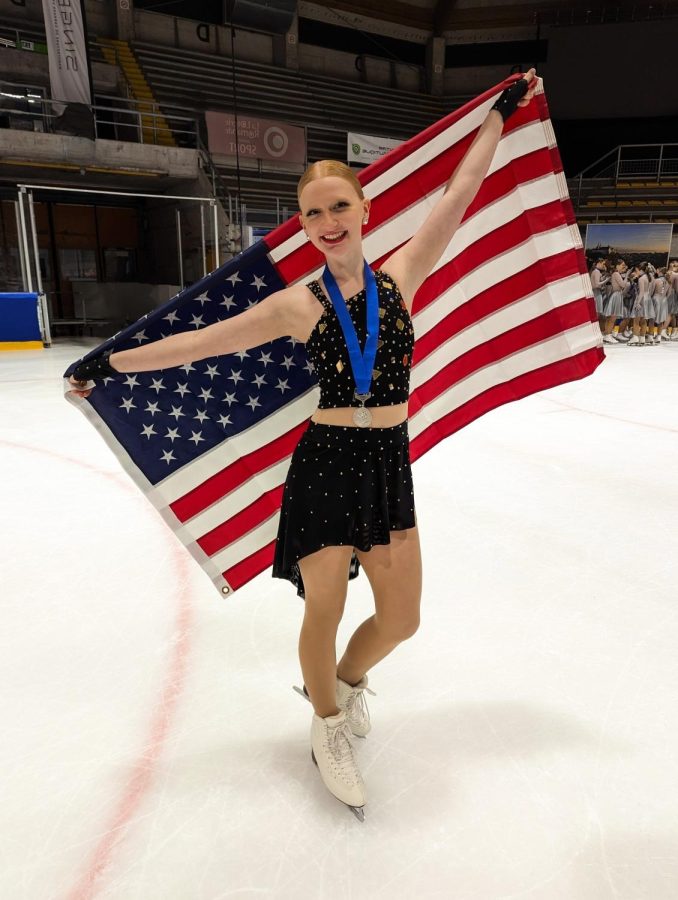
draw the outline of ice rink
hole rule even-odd
[[[310,708],[290,687],[300,683],[296,644],[304,606],[291,586],[264,573],[230,598],[222,599],[79,412],[63,400],[61,372],[98,340],[58,341],[50,350],[0,354],[0,450],[3,476],[0,653],[3,733],[0,742],[0,896],[5,900],[220,900],[224,898],[363,900],[672,900],[678,897],[678,615],[678,342],[650,348],[613,347],[594,376],[494,410],[433,449],[413,467],[424,560],[423,622],[419,632],[370,673],[372,734],[356,746],[369,797],[363,825],[327,793],[309,755]],[[372,612],[365,574],[351,584],[339,650],[355,626]]]

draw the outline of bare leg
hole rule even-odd
[[[418,628],[421,591],[421,558],[417,527],[408,530],[391,532],[391,545],[376,546],[366,553],[358,551],[358,557],[365,570],[374,594],[376,613],[361,624],[351,638],[337,669],[338,677],[350,684],[356,684],[377,663],[389,654],[400,643],[414,634]]]
[[[338,714],[336,702],[336,633],[343,614],[347,591],[349,565],[353,548],[344,546],[333,546],[324,548],[300,560],[299,564],[305,588],[305,612],[299,640],[299,655],[304,681],[316,714],[323,718]]]

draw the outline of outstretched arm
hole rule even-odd
[[[390,257],[381,267],[395,279],[409,308],[416,291],[433,269],[453,237],[468,207],[476,195],[488,171],[501,136],[505,119],[510,112],[492,108],[464,157],[447,184],[443,195],[420,228],[406,244]],[[534,68],[523,76],[528,85],[527,92],[511,107],[528,105],[533,95],[537,82]],[[513,85],[502,96],[513,91]]]

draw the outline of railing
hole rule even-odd
[[[157,103],[107,95],[96,94],[95,103],[87,107],[92,111],[95,137],[145,143],[158,144],[169,130],[179,145],[196,149],[200,137],[197,117],[178,114],[173,107],[160,107]],[[59,134],[59,119],[65,104],[45,97],[41,88],[0,81],[0,116],[7,119],[7,127],[17,126],[22,130],[35,130]]]
[[[598,159],[572,180],[578,185],[577,206],[580,202],[584,182],[597,181],[611,183],[614,187],[621,181],[630,182],[637,181],[642,182],[653,181],[659,186],[664,181],[678,179],[678,144],[641,144],[621,145]]]

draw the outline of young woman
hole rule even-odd
[[[602,329],[604,342],[610,344],[616,344],[619,342],[612,333],[615,322],[619,317],[623,319],[626,315],[626,310],[624,299],[630,288],[630,283],[625,274],[627,267],[624,260],[619,259],[615,264],[610,281],[610,287],[611,291],[605,302],[603,311],[604,321]]]
[[[657,270],[656,275],[651,288],[652,298],[654,306],[655,318],[659,331],[654,340],[656,344],[670,339],[667,330],[671,317],[669,313],[668,300],[670,288],[666,276],[666,268],[662,267]]]
[[[284,490],[273,575],[291,580],[306,603],[298,651],[307,695],[314,707],[311,730],[312,756],[329,791],[362,818],[367,793],[353,752],[352,735],[365,736],[371,727],[363,693],[367,688],[367,672],[418,629],[421,587],[421,559],[413,496],[407,430],[409,378],[414,337],[410,316],[414,295],[444,252],[487,173],[506,120],[518,106],[528,105],[537,86],[533,69],[505,91],[489,113],[439,201],[417,233],[373,274],[363,257],[362,226],[367,223],[371,206],[353,172],[341,162],[323,161],[309,166],[298,186],[300,222],[307,237],[326,257],[323,279],[274,292],[250,310],[195,332],[181,333],[135,349],[114,353],[80,365],[71,378],[75,395],[89,396],[87,381],[115,373],[159,370],[255,347],[279,337],[292,336],[305,343],[322,391],[319,406],[292,456]],[[336,634],[344,609],[349,578],[357,575],[359,564],[364,567],[374,595],[375,613],[358,627],[337,666]]]
[[[671,340],[674,341],[678,340],[678,260],[671,260],[667,274],[667,279],[669,284],[668,307],[668,311],[671,318],[672,325]]]
[[[603,312],[605,297],[605,287],[609,282],[609,277],[607,273],[607,267],[605,259],[599,258],[595,262],[590,274],[596,311],[598,314],[599,324],[602,330],[604,322],[604,317]]]
[[[633,321],[633,336],[630,340],[628,346],[648,345],[655,342],[650,329],[648,341],[648,323],[654,320],[654,306],[650,291],[650,280],[647,262],[641,262],[632,272],[632,279],[636,281],[637,291],[631,311],[631,317]]]

